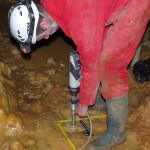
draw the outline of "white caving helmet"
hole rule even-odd
[[[43,33],[37,33],[37,27],[39,31],[39,29],[38,24],[41,17],[47,17],[47,16],[38,10],[39,6],[43,7],[41,5],[37,6],[39,5],[36,6],[34,2],[30,0],[22,0],[22,1],[14,5],[9,9],[8,16],[8,20],[11,36],[15,39],[20,43],[20,49],[25,53],[30,53],[31,51],[31,45],[36,43],[37,36],[38,36]],[[52,25],[50,25],[49,29],[52,29],[52,27],[56,27],[58,25],[50,19],[48,18]],[[41,30],[42,32],[46,32],[47,31]]]
[[[31,44],[35,44],[36,42],[36,29],[39,18],[39,15],[38,10],[36,6],[33,1],[26,0],[22,0],[21,2],[16,4],[11,7],[8,13],[8,21],[11,34],[20,44],[20,48],[22,49],[26,49],[26,51],[27,53],[31,51],[30,48]]]

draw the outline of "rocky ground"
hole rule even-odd
[[[69,53],[73,50],[72,42],[63,35],[61,31],[59,31],[47,41],[42,41],[33,46],[31,55],[24,55],[20,53],[17,43],[12,39],[10,37],[7,25],[7,13],[9,6],[9,2],[0,3],[0,12],[1,16],[0,27],[0,99],[0,149],[3,150],[70,150],[74,148],[70,145],[66,138],[62,133],[57,126],[58,124],[54,121],[61,120],[65,120],[70,119],[70,96],[68,88],[68,71]],[[126,142],[113,149],[118,150],[150,150],[150,122],[149,118],[150,114],[150,82],[139,83],[135,78],[133,74],[133,66],[129,66],[130,88],[130,102],[129,117],[127,127],[128,137]],[[61,124],[64,128],[69,138],[77,148],[82,146],[86,142],[87,138],[82,133],[84,129],[79,123],[75,129],[73,129],[69,122]],[[140,60],[142,60],[150,58],[150,30],[149,26],[141,43],[141,49]],[[95,138],[106,129],[105,118],[100,119],[93,119],[93,133],[96,135],[91,139]],[[105,113],[101,113],[90,110],[90,116],[105,115]]]

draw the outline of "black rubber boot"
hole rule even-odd
[[[88,150],[106,150],[112,146],[117,145],[122,143],[126,140],[126,136],[127,136],[125,128],[128,116],[128,94],[125,95],[125,96],[118,99],[113,99],[106,101],[107,115],[107,131],[101,136],[93,141],[89,143],[88,148]]]
[[[98,92],[96,100],[96,102],[91,108],[94,110],[98,112],[106,110],[106,102],[100,93],[101,92]]]

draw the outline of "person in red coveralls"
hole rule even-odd
[[[94,105],[98,90],[106,101],[107,119],[107,129],[105,133],[90,143],[87,147],[91,150],[98,150],[105,149],[114,145],[120,144],[126,140],[127,134],[125,128],[128,116],[128,95],[129,85],[128,72],[127,68],[143,35],[150,18],[150,0],[75,0],[40,0],[43,7],[40,5],[35,5],[34,2],[27,0],[22,0],[21,2],[11,7],[8,14],[9,20],[10,31],[13,37],[18,41],[23,52],[26,53],[30,52],[30,46],[43,38],[48,39],[50,35],[54,33],[59,27],[63,30],[65,34],[73,40],[76,45],[79,54],[81,65],[82,78],[80,83],[79,102],[76,107],[76,113],[81,117],[87,116],[88,107]]]

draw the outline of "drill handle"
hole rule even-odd
[[[70,53],[70,57],[69,70],[69,85],[70,91],[72,95],[76,95],[79,91],[80,83],[80,81],[82,77],[81,70],[81,66],[79,56],[77,52],[78,51],[73,51]]]

